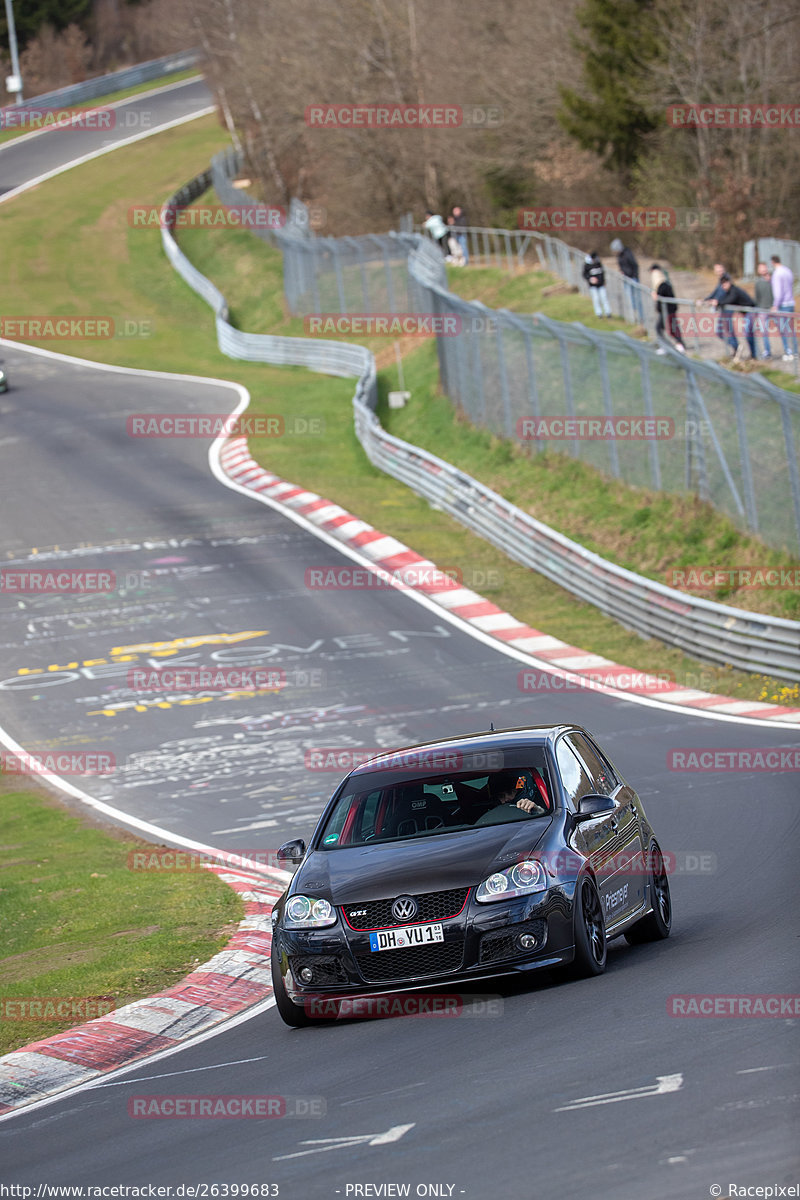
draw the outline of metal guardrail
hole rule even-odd
[[[268,235],[283,253],[285,294],[290,310],[298,315],[377,314],[433,314],[456,318],[457,330],[436,338],[443,390],[473,423],[501,436],[521,439],[537,453],[551,446],[633,486],[673,492],[696,492],[739,526],[759,534],[768,545],[800,551],[800,398],[754,374],[738,373],[680,354],[664,343],[661,356],[642,340],[550,319],[541,314],[515,314],[461,299],[448,291],[444,257],[430,238],[403,233],[353,238],[286,238],[281,230]],[[670,440],[551,440],[529,440],[520,421],[541,417],[663,417],[673,423]],[[231,182],[238,166],[235,153],[223,152],[212,163],[212,182],[223,204],[240,205],[245,197]],[[717,314],[707,313],[710,336],[714,336]]]
[[[675,425],[670,440],[524,440],[535,453],[552,446],[634,486],[674,492],[696,492],[741,527],[759,534],[768,545],[800,551],[800,398],[765,381],[761,375],[736,372],[680,354],[663,341],[660,356],[645,341],[536,315],[494,311],[449,293],[442,251],[430,238],[407,233],[341,238],[317,238],[305,227],[303,236],[287,237],[287,229],[260,234],[283,251],[285,297],[291,311],[301,315],[401,313],[445,315],[458,318],[458,332],[437,338],[442,389],[473,423],[508,439],[518,437],[517,422],[534,417],[665,417]],[[224,204],[256,203],[232,183],[240,162],[233,150],[216,155],[212,163],[212,184]],[[564,272],[580,253],[556,239],[536,234],[558,258]],[[504,247],[517,246],[520,252],[532,234],[515,231],[487,231],[498,235]],[[719,314],[706,312],[706,342],[714,338]]]
[[[168,227],[163,227],[162,241],[169,260],[188,284],[212,306],[220,348],[231,358],[280,364],[302,365],[316,371],[358,377],[353,402],[356,433],[370,461],[512,557],[644,636],[655,637],[701,659],[792,680],[800,678],[800,623],[754,613],[690,596],[616,566],[541,523],[449,463],[384,431],[377,417],[377,377],[374,356],[364,347],[325,340],[247,334],[230,326],[225,296],[183,256]],[[418,238],[410,256],[409,273],[430,280],[438,273],[424,239]],[[169,199],[165,207],[187,203],[207,189],[211,175],[207,171]],[[283,251],[295,243],[279,230],[272,236]],[[398,238],[398,249],[405,249],[405,242]]]
[[[178,73],[196,66],[200,59],[199,51],[192,50],[170,55],[89,79],[27,99],[13,108],[18,109],[48,107],[54,105],[77,104],[145,83],[167,75]]]

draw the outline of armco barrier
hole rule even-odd
[[[184,279],[214,309],[219,347],[231,358],[281,365],[300,365],[316,371],[358,378],[353,401],[356,433],[370,461],[515,559],[616,619],[627,628],[676,646],[697,658],[792,680],[800,679],[800,622],[752,613],[687,595],[612,564],[536,520],[451,464],[384,431],[377,417],[377,380],[374,356],[364,347],[332,341],[245,333],[230,326],[225,298],[185,257],[167,226],[162,228],[162,244],[171,263]],[[165,212],[203,193],[209,185],[210,173],[204,172],[167,201]],[[418,252],[424,265],[427,249],[418,238]],[[274,241],[281,246],[282,236],[276,232]]]
[[[171,74],[179,73],[197,65],[200,56],[198,50],[190,50],[132,66],[99,76],[24,100],[17,108],[41,107],[77,104],[103,96],[107,96]]]
[[[742,374],[664,347],[662,356],[644,341],[545,316],[491,309],[450,292],[442,252],[429,238],[401,233],[340,238],[311,236],[307,222],[302,235],[284,229],[262,233],[282,251],[285,301],[294,315],[434,313],[457,318],[455,331],[436,337],[442,390],[474,425],[511,440],[518,436],[519,422],[546,414],[552,417],[666,417],[674,422],[674,436],[663,440],[561,439],[554,448],[628,484],[676,494],[694,493],[775,549],[800,552],[800,397],[752,373]],[[235,182],[240,159],[232,149],[214,156],[211,181],[223,205],[256,204]],[[550,237],[551,250],[560,249],[554,269],[565,271],[573,250]],[[535,454],[550,448],[547,438],[526,443]],[[709,312],[706,341],[715,335],[716,318]]]

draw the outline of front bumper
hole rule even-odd
[[[322,930],[284,930],[279,922],[273,933],[275,959],[289,997],[296,1003],[318,998],[384,994],[427,987],[440,988],[456,983],[465,984],[501,975],[551,966],[570,960],[574,952],[571,895],[558,887],[527,897],[478,905],[472,896],[463,914],[441,922],[445,940],[428,946],[394,950],[371,951],[368,930],[354,930],[344,922],[340,909],[336,925]],[[524,949],[517,940],[523,935],[535,941]]]

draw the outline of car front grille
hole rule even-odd
[[[359,952],[354,955],[359,971],[366,982],[400,981],[418,977],[455,972],[462,967],[464,952],[463,937],[446,942],[423,947],[372,952]]]
[[[516,944],[517,937],[524,933],[533,934],[537,939],[537,950],[543,946],[546,939],[546,922],[541,919],[516,924],[483,934],[480,942],[479,963],[487,963],[526,956],[533,952],[520,949]]]
[[[418,905],[418,913],[408,920],[397,920],[390,911],[396,897],[383,900],[345,905],[342,910],[350,927],[359,931],[446,920],[456,916],[464,908],[470,888],[459,888],[419,894],[413,896]]]

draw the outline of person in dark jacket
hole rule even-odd
[[[595,316],[600,318],[612,316],[605,286],[605,271],[596,251],[594,251],[585,258],[582,274],[588,284],[593,304]]]
[[[637,286],[639,282],[639,264],[633,251],[618,238],[611,242],[611,250],[617,254],[618,267],[623,277],[624,293],[631,307],[633,314],[640,324],[644,324],[644,318],[641,289]]]
[[[734,328],[736,319],[733,310],[745,308],[750,309],[755,309],[755,300],[743,289],[734,283],[730,277],[726,274],[719,280],[722,293],[719,303],[719,308],[729,323],[729,343],[733,348],[735,361],[739,361],[741,350]],[[755,340],[753,330],[753,314],[749,312],[744,314],[743,332],[749,347],[752,359],[756,359]]]
[[[711,307],[719,310],[719,302],[722,296],[721,279],[728,274],[723,264],[717,263],[713,268],[717,280],[714,289],[704,298],[705,302],[710,303]],[[715,335],[725,343],[730,343],[729,328],[729,319],[723,315],[719,315],[715,324]]]
[[[656,338],[661,344],[655,353],[662,355],[667,353],[663,344],[665,331],[675,343],[675,350],[684,355],[686,351],[677,319],[678,304],[668,302],[674,298],[675,294],[666,272],[657,264],[652,264],[651,269],[651,293],[656,305],[657,320],[655,330]]]

